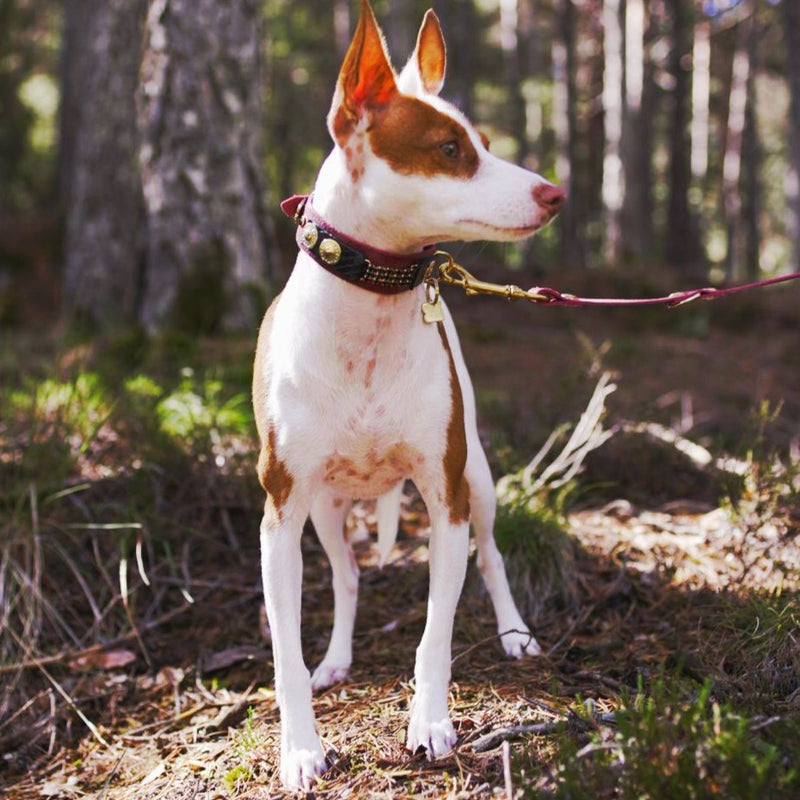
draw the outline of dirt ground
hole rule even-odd
[[[351,680],[318,694],[314,707],[332,768],[315,793],[318,797],[491,797],[508,788],[500,739],[508,725],[541,725],[541,735],[513,740],[512,756],[553,763],[552,727],[571,718],[571,705],[591,700],[598,716],[612,709],[620,693],[666,669],[677,670],[690,682],[713,678],[730,699],[745,691],[724,659],[740,634],[720,626],[755,588],[797,592],[800,570],[786,528],[764,532],[759,552],[736,550],[739,530],[719,502],[726,486],[717,472],[634,436],[619,434],[588,460],[577,502],[569,514],[569,531],[577,543],[574,603],[546,602],[533,626],[546,654],[515,663],[505,658],[494,634],[492,612],[472,562],[456,625],[451,706],[460,742],[453,756],[432,764],[403,748],[415,648],[424,625],[427,582],[424,509],[409,488],[398,543],[388,565],[380,570],[364,530],[372,526],[370,507],[358,507],[349,520],[363,572]],[[6,798],[261,798],[282,796],[275,772],[279,745],[270,648],[261,617],[257,538],[260,497],[256,485],[230,491],[221,476],[204,499],[206,525],[184,554],[182,583],[166,571],[153,575],[151,587],[140,586],[138,629],[98,648],[80,650],[28,668],[51,676],[15,720],[0,721],[0,789]],[[475,384],[481,427],[496,477],[525,463],[557,424],[578,419],[601,372],[610,370],[618,387],[607,403],[607,426],[656,422],[717,455],[743,457],[754,428],[754,411],[765,401],[783,409],[766,434],[779,449],[800,438],[800,285],[670,310],[586,310],[534,308],[493,299],[462,298],[456,289],[446,289]],[[331,620],[329,570],[314,536],[305,536],[304,644],[310,665],[324,653]],[[559,289],[587,294],[649,292],[683,288],[613,276],[547,277]],[[800,689],[783,672],[772,679],[788,681],[778,707],[763,707],[759,713],[800,713]],[[519,275],[484,269],[485,279],[519,281]],[[713,665],[707,653],[716,646],[721,659]]]

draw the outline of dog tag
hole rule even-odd
[[[439,294],[438,281],[430,280],[425,283],[427,300],[422,305],[422,314],[424,323],[429,324],[435,324],[443,321],[443,309],[441,300]]]
[[[423,321],[428,324],[435,324],[443,321],[443,315],[441,299],[437,297],[434,303],[427,302],[423,303],[422,307]]]

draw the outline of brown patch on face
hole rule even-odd
[[[399,95],[391,102],[374,112],[369,133],[372,149],[377,156],[384,159],[395,171],[404,174],[419,174],[428,176],[443,175],[465,179],[473,177],[478,168],[479,158],[466,130],[460,123],[417,98]]]
[[[443,324],[439,323],[437,327],[450,364],[451,415],[447,430],[447,442],[443,462],[443,468],[445,479],[446,503],[450,512],[450,523],[457,524],[468,521],[470,512],[469,487],[464,474],[467,456],[467,447],[465,427],[463,398],[452,354]]]
[[[478,131],[481,141],[484,147],[489,151],[490,145],[490,140],[487,134],[482,131]]]
[[[278,520],[282,519],[282,510],[286,503],[293,487],[293,477],[282,461],[277,457],[274,428],[269,426],[266,439],[263,443],[257,466],[259,480],[267,495],[267,506],[277,516]]]

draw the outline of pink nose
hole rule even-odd
[[[546,182],[538,185],[534,188],[533,193],[535,201],[552,215],[557,214],[563,206],[566,200],[566,195],[563,189],[555,185]]]

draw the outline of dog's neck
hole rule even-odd
[[[402,227],[402,216],[398,215],[396,202],[380,203],[378,192],[370,188],[370,175],[362,175],[354,181],[344,152],[337,145],[322,164],[313,192],[315,211],[336,229],[353,239],[364,243],[373,248],[402,255],[415,253],[432,244],[431,240],[412,239]]]

